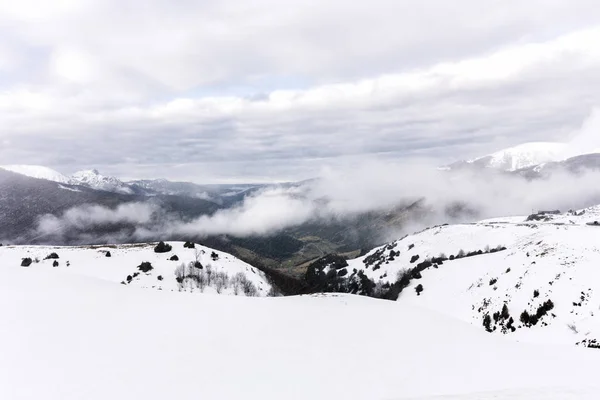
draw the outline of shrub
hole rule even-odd
[[[219,255],[215,252],[213,252],[215,251],[211,252],[211,258],[214,262],[215,261],[219,259]]]
[[[484,318],[483,319],[483,325],[487,332],[492,332],[491,325],[491,318],[489,314],[485,314]]]
[[[160,241],[154,249],[154,252],[157,253],[164,253],[169,252],[172,250],[172,246],[163,242],[164,241]]]
[[[501,314],[502,319],[505,320],[509,319],[510,316],[508,308],[506,302],[503,306]]]
[[[32,263],[33,262],[31,258],[23,258],[21,264],[22,267],[29,267]]]
[[[497,278],[493,278],[489,281],[489,285],[491,286],[497,283],[498,279]]]
[[[422,284],[418,284],[420,285],[417,285],[415,289],[418,296],[419,295],[420,295],[423,290],[424,289]]]
[[[53,252],[51,253],[47,256],[43,259],[45,260],[52,259],[59,259],[59,257],[57,253]]]
[[[106,251],[105,256],[106,257],[111,257],[111,252],[110,251]]]
[[[240,272],[235,275],[233,279],[239,286],[244,294],[247,296],[253,297],[258,296],[258,291],[255,285],[241,272]],[[235,293],[235,287],[234,290]]]
[[[419,255],[415,255],[411,257],[410,262],[411,263],[413,263],[417,261],[420,257]]]
[[[177,255],[174,255],[168,259],[171,261],[179,261],[179,259]]]
[[[230,283],[230,279],[228,274],[224,272],[218,272],[214,274],[214,279],[213,277],[215,288],[218,294],[221,294],[223,290],[228,288]]]
[[[150,271],[154,269],[150,262],[142,262],[137,268],[142,272],[147,273]]]
[[[192,249],[195,248],[195,243],[187,241],[186,241],[183,246],[184,248],[188,248]]]
[[[529,325],[530,321],[530,317],[529,313],[525,310],[521,313],[520,317],[520,321],[525,325]]]
[[[534,298],[537,298],[539,295],[539,290],[535,289],[537,290],[534,290],[533,295]]]
[[[59,262],[55,260],[53,263],[53,267],[58,267],[59,266]]]
[[[163,280],[163,276],[162,275],[158,275],[157,278],[160,282],[161,281]]]
[[[461,258],[465,257],[465,251],[462,249],[460,249],[455,258]]]
[[[134,278],[130,275],[129,274],[126,278],[127,283],[130,283],[133,279]]]

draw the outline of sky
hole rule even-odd
[[[101,0],[0,1],[0,164],[42,164],[67,174],[91,168],[127,179],[158,177],[202,183],[290,181],[310,178],[335,167],[354,167],[373,162],[425,159],[441,164],[485,154],[529,141],[568,141],[600,102],[600,18],[596,0],[454,0],[376,0],[351,2],[338,0],[253,0],[178,0]]]

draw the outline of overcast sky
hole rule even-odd
[[[0,0],[0,164],[43,164],[67,174],[90,167],[125,178],[164,178],[209,182],[295,180],[316,176],[323,167],[357,165],[365,159],[389,160],[427,158],[441,164],[486,153],[528,141],[565,141],[600,101],[600,11],[597,0],[379,0],[359,1],[337,0],[53,0]]]

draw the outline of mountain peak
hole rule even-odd
[[[560,160],[563,153],[566,147],[565,143],[545,142],[530,142],[502,150],[496,152],[482,157],[467,161],[467,163],[476,164],[484,164],[485,167],[498,169],[508,171],[514,171],[548,162]]]

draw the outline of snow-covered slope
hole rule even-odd
[[[494,333],[537,342],[546,341],[568,344],[592,344],[600,340],[600,240],[600,206],[576,212],[495,219],[472,224],[437,226],[373,250],[365,256],[348,262],[347,270],[350,277],[357,276],[355,270],[377,282],[390,285],[395,282],[400,271],[417,267],[423,270],[400,295],[399,301],[413,301],[423,306],[471,323],[483,330],[486,314],[491,318],[489,327]],[[524,310],[530,315],[538,315],[534,323],[520,321]],[[505,304],[508,315],[501,317]],[[422,285],[420,295],[416,290],[418,285]],[[433,265],[421,264],[431,261]]]
[[[28,268],[36,271],[47,270],[59,274],[76,274],[100,279],[119,284],[172,291],[181,291],[238,295],[266,296],[275,292],[263,272],[229,254],[196,244],[194,248],[185,248],[183,242],[168,242],[172,247],[171,251],[164,253],[154,253],[155,244],[143,244],[71,247],[61,246],[0,246],[0,265],[8,267],[19,267],[25,257],[33,261]],[[138,267],[144,262],[150,262],[152,269],[145,272]],[[58,254],[58,259],[47,257],[53,253]],[[197,261],[202,268],[190,266]],[[170,259],[177,255],[177,260]]]
[[[532,142],[523,144],[510,148],[502,150],[486,156],[467,161],[467,163],[476,164],[480,166],[508,171],[513,171],[552,161],[556,161],[560,160],[566,146],[564,143],[541,142]]]
[[[98,170],[94,169],[92,170],[86,170],[77,172],[70,177],[75,184],[86,186],[95,189],[124,194],[134,194],[133,189],[127,184],[114,177],[101,175]]]
[[[492,169],[512,172],[525,169],[537,169],[544,168],[546,164],[551,164],[561,162],[565,162],[570,159],[575,159],[587,155],[600,153],[600,149],[580,149],[575,151],[570,144],[566,143],[548,142],[532,142],[505,149],[491,154],[465,161],[459,161],[445,167],[439,168],[442,170],[455,170],[463,168]]]
[[[600,361],[600,352],[567,347],[518,343],[481,332],[466,324],[416,306],[346,295],[332,296],[277,298],[252,298],[200,295],[128,287],[100,279],[41,268],[23,268],[1,263],[0,268],[0,398],[8,400],[201,399],[298,399],[428,399],[442,399],[548,400],[597,399],[600,394],[596,379]]]
[[[72,184],[71,178],[70,178],[50,168],[42,166],[30,165],[7,165],[3,166],[0,166],[0,168],[16,173],[38,179],[43,179],[60,183],[67,184]]]

